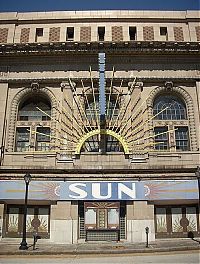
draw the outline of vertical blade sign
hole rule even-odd
[[[103,129],[105,128],[105,122],[106,104],[105,86],[105,53],[99,53],[98,57],[99,63],[99,105],[100,109],[99,114],[100,112],[100,128]]]

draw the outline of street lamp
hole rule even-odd
[[[28,192],[28,187],[31,180],[31,176],[28,172],[26,175],[25,173],[24,180],[26,185],[25,196],[24,210],[23,225],[23,234],[22,241],[19,248],[21,250],[27,250],[28,248],[26,240],[26,222],[27,212],[27,208]]]
[[[199,199],[198,200],[199,212],[200,214],[200,168],[198,165],[197,167],[197,171],[195,173],[196,176],[198,181],[198,185]]]

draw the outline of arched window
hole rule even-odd
[[[50,101],[46,98],[42,96],[34,97],[28,96],[19,104],[18,111],[16,128],[15,143],[15,151],[20,152],[33,150],[38,151],[48,151],[50,148],[50,144],[51,132],[50,128],[51,114],[51,105]],[[35,138],[30,136],[35,134]]]
[[[18,112],[18,116],[17,120],[20,121],[45,121],[50,120],[51,112],[51,105],[49,101],[45,98],[39,98],[33,97],[35,98],[29,98],[20,104],[19,107]]]
[[[123,148],[118,140],[112,136],[108,135],[97,135],[90,137],[83,145],[81,151],[84,152],[102,152],[100,151],[107,152],[122,152],[123,150]],[[101,140],[100,142],[100,138],[101,136]]]
[[[187,121],[186,106],[184,102],[176,96],[172,95],[168,95],[164,94],[166,95],[161,95],[156,98],[153,105],[154,126],[154,130],[155,138],[154,136],[155,145],[155,149],[160,150],[170,150],[168,149],[179,151],[186,151],[190,149],[190,145],[188,125]],[[160,120],[165,120],[165,126],[160,126]],[[169,132],[171,136],[169,138]]]
[[[162,120],[182,120],[187,118],[186,111],[186,107],[184,103],[178,97],[169,95],[162,95],[158,97],[157,97],[155,101],[154,102],[153,109],[153,113],[154,117],[156,115],[155,119]]]

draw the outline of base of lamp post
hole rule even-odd
[[[27,242],[24,240],[23,239],[20,245],[19,250],[27,250],[28,249]]]

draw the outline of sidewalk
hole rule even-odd
[[[31,248],[31,243],[27,244],[30,246],[28,250],[19,250],[20,241],[14,241],[3,239],[0,243],[0,255],[55,255],[64,254],[68,255],[97,254],[124,254],[137,253],[164,252],[179,251],[196,250],[200,250],[200,239],[197,241],[186,238],[187,239],[160,239],[149,243],[149,247],[147,249],[145,243],[137,243],[117,242],[119,243],[111,242],[103,242],[95,243],[91,242],[80,244],[69,245],[48,243],[38,241],[35,251],[32,246]]]

